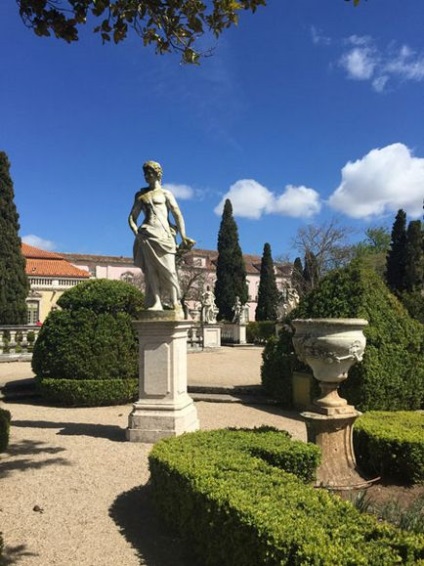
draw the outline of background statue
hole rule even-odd
[[[232,322],[235,323],[240,324],[244,324],[247,322],[248,316],[248,309],[247,305],[242,305],[240,299],[237,295],[236,298],[235,303],[232,309],[234,314],[233,317]]]
[[[216,321],[216,316],[218,312],[218,309],[215,303],[215,296],[208,286],[206,291],[202,295],[202,319],[204,323],[211,324],[216,324],[217,320]]]
[[[131,229],[135,235],[134,250],[134,264],[142,269],[145,279],[145,307],[150,310],[163,310],[163,301],[169,301],[169,306],[177,311],[181,309],[181,293],[176,268],[175,258],[177,249],[176,236],[179,232],[182,241],[180,246],[189,249],[196,243],[186,236],[184,220],[175,198],[171,192],[163,189],[161,185],[162,169],[159,163],[148,161],[143,166],[144,176],[148,186],[139,190],[135,196],[134,204],[130,213],[128,221]],[[140,212],[144,212],[144,219],[141,225],[137,227],[137,222]],[[169,212],[174,217],[175,225],[169,221]]]

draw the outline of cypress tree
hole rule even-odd
[[[304,268],[303,273],[303,277],[305,288],[305,292],[309,292],[310,290],[314,289],[317,284],[319,279],[318,268],[318,263],[315,254],[311,251],[308,250],[305,255]]]
[[[421,220],[416,220],[409,223],[406,236],[405,257],[405,272],[404,287],[406,291],[410,292],[423,290],[424,286],[424,263],[423,240],[423,234]]]
[[[258,301],[255,314],[256,321],[264,321],[268,320],[275,321],[277,318],[277,305],[279,296],[274,269],[272,257],[270,243],[265,243],[261,263],[260,279],[258,293]]]
[[[292,285],[296,290],[298,292],[299,296],[303,296],[305,289],[305,284],[303,274],[303,267],[302,262],[300,257],[296,257],[293,264],[292,277]]]
[[[396,293],[402,292],[404,289],[405,277],[405,272],[406,232],[406,214],[401,208],[397,214],[392,228],[390,249],[386,261],[386,280],[387,284],[392,291]]]
[[[19,229],[19,218],[14,201],[14,193],[13,184],[10,174],[10,165],[6,152],[0,151],[0,324],[7,325],[26,324],[27,318],[26,298],[29,290],[29,286],[25,271],[25,260],[21,251],[21,241],[18,235]]]
[[[218,237],[218,255],[216,269],[216,273],[217,279],[215,285],[215,292],[216,304],[219,310],[218,319],[232,320],[233,316],[233,308],[238,296],[242,305],[247,302],[248,294],[246,282],[246,272],[242,252],[239,244],[238,229],[235,221],[233,217],[233,211],[231,202],[228,198],[225,202]]]

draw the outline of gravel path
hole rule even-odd
[[[0,455],[0,526],[6,547],[4,564],[23,566],[137,566],[188,566],[192,564],[178,543],[161,531],[152,509],[149,496],[147,457],[151,446],[125,441],[125,430],[131,405],[98,408],[67,409],[47,407],[35,402],[1,404],[12,412],[11,438],[8,451]],[[225,349],[189,355],[188,365],[189,383],[219,385],[252,385],[259,383],[260,349]],[[256,426],[266,424],[290,431],[296,439],[306,440],[305,426],[294,414],[286,413],[273,406],[248,406],[235,403],[196,402],[201,429],[211,429],[229,426]],[[0,381],[31,376],[29,364],[0,364]]]

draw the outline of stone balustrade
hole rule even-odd
[[[40,327],[33,325],[2,325],[0,328],[0,361],[9,361],[15,359],[23,359],[30,358],[32,354],[32,350],[40,330]]]
[[[33,325],[2,325],[0,328],[0,361],[11,361],[17,359],[31,359],[33,347],[41,327]],[[188,351],[196,351],[203,348],[203,331],[200,323],[194,323],[188,331],[187,346]]]

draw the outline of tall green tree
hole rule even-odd
[[[258,291],[258,300],[255,315],[256,321],[265,321],[269,320],[274,321],[277,319],[277,306],[279,298],[279,294],[276,282],[273,259],[272,258],[270,243],[265,243],[261,262],[260,279]]]
[[[292,284],[300,296],[303,296],[305,292],[305,284],[303,274],[303,266],[302,261],[300,257],[296,257],[293,264],[292,277]]]
[[[391,238],[390,231],[384,226],[378,227],[370,227],[365,231],[366,239],[356,244],[353,248],[354,257],[360,258],[362,260],[363,264],[377,272],[377,273],[384,281],[386,270],[386,259],[390,246]]]
[[[405,257],[405,275],[404,286],[405,290],[409,292],[424,290],[424,263],[423,240],[422,222],[419,220],[409,222],[406,236]]]
[[[216,269],[216,275],[215,292],[216,304],[219,310],[218,319],[232,320],[233,316],[233,308],[236,301],[236,297],[239,297],[241,303],[246,304],[248,297],[248,293],[246,281],[246,272],[242,252],[239,244],[238,229],[233,216],[233,211],[231,202],[228,198],[225,202],[218,237],[218,246],[217,244],[218,255]]]
[[[390,249],[387,255],[386,270],[386,281],[390,289],[395,293],[399,293],[404,290],[405,274],[405,269],[406,233],[406,214],[401,208],[397,214],[392,228],[391,237]]]
[[[307,250],[305,254],[304,263],[303,278],[305,287],[305,291],[308,292],[316,287],[320,278],[319,271],[318,261],[316,256],[311,250]]]
[[[0,151],[0,324],[6,325],[25,324],[27,320],[26,298],[29,290],[29,286],[25,271],[25,260],[21,251],[21,241],[19,237],[19,216],[14,201],[14,191],[13,184],[10,174],[10,162],[5,152]]]

